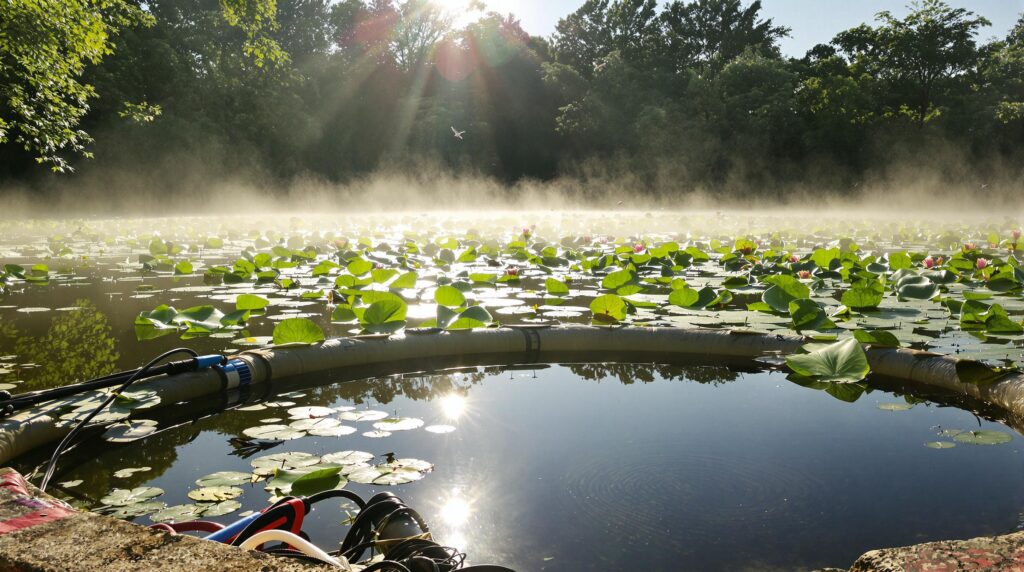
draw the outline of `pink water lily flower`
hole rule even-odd
[[[976,244],[972,242],[967,242],[969,243],[964,243],[963,248],[966,251],[972,251],[976,249]]]
[[[512,277],[517,277],[519,273],[519,268],[516,266],[508,266],[505,271],[506,275]]]
[[[644,245],[642,243],[638,243],[634,245],[633,249],[634,253],[640,253],[644,251],[645,249]]]
[[[807,279],[811,278],[811,272],[807,270],[802,270],[804,271],[799,271],[798,276],[802,279]]]
[[[989,261],[983,258],[979,258],[976,262],[976,265],[978,269],[984,269],[989,266]]]
[[[930,269],[934,267],[936,262],[935,263],[935,259],[931,256],[927,256],[923,261],[923,264],[926,268]]]
[[[792,263],[796,263],[799,261],[799,257],[798,256],[794,254],[795,255],[791,255],[789,260],[791,264]]]
[[[1021,229],[1017,229],[1012,232],[1012,234],[1014,241],[1018,241],[1021,237],[1022,233]]]

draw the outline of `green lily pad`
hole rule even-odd
[[[163,489],[152,487],[138,487],[133,489],[115,489],[105,496],[100,499],[101,504],[112,506],[126,506],[141,503],[164,494]]]
[[[246,484],[252,482],[253,474],[249,473],[232,471],[224,471],[210,474],[199,478],[194,482],[200,487],[225,487]]]
[[[236,498],[244,493],[243,489],[232,486],[208,486],[190,491],[187,496],[191,499],[201,502],[219,502]]]
[[[305,432],[297,430],[287,425],[264,425],[249,428],[244,430],[242,434],[254,439],[279,440],[291,440],[300,438],[305,436]]]
[[[839,342],[819,347],[805,354],[798,354],[786,356],[786,364],[796,373],[814,380],[842,383],[853,383],[864,379],[870,371],[870,367],[863,349],[855,339],[849,338]]]
[[[926,447],[936,449],[946,449],[953,448],[957,445],[955,443],[947,441],[934,441],[930,442],[927,442],[923,445]]]
[[[953,437],[954,441],[964,444],[981,445],[995,445],[1007,443],[1012,441],[1012,436],[1004,432],[992,430],[979,430],[975,431],[965,431]]]

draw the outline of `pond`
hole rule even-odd
[[[850,564],[861,552],[879,547],[1014,531],[1024,508],[1024,463],[1018,439],[1004,426],[954,406],[975,407],[950,396],[910,396],[897,386],[877,383],[853,404],[790,382],[779,372],[715,365],[566,364],[549,366],[493,367],[380,378],[313,386],[172,428],[140,441],[118,445],[94,437],[66,456],[58,476],[55,491],[92,508],[113,489],[157,487],[164,493],[147,501],[170,505],[195,505],[187,493],[201,489],[196,480],[225,470],[250,474],[266,455],[298,452],[335,460],[343,450],[348,461],[375,464],[411,458],[433,465],[413,482],[387,487],[348,482],[347,488],[366,498],[380,490],[392,490],[424,515],[439,541],[467,551],[471,563],[500,563],[521,570],[695,569],[704,570],[798,570]],[[353,427],[352,433],[336,436],[305,435],[256,452],[240,444],[253,427],[288,424],[309,428],[312,422],[324,428]],[[310,515],[305,529],[320,546],[335,547],[344,534],[346,513],[337,501],[326,501]],[[269,504],[268,483],[241,480],[231,514],[206,519],[225,522]],[[1004,443],[984,447],[957,432],[997,431]],[[381,417],[402,422],[380,424]]]
[[[326,467],[364,497],[383,488],[396,491],[435,525],[437,539],[466,551],[472,561],[535,569],[788,570],[848,564],[866,549],[1011,531],[1019,525],[1023,482],[1017,432],[997,423],[1004,414],[951,396],[914,394],[871,376],[860,345],[911,348],[970,358],[963,383],[991,382],[1024,366],[1024,247],[1016,219],[993,217],[952,221],[862,213],[624,212],[384,213],[380,214],[0,221],[0,390],[23,394],[132,368],[175,346],[220,354],[365,334],[402,336],[414,328],[454,331],[500,326],[580,324],[632,328],[697,328],[805,336],[806,361],[843,346],[844,371],[805,370],[802,386],[788,381],[785,355],[755,364],[560,365],[379,377],[380,372],[339,372],[220,415],[224,399],[160,409],[133,433],[146,439],[117,445],[94,435],[61,460],[56,490],[88,508],[139,521],[198,515],[224,522],[267,505],[270,468]],[[319,544],[332,547],[344,531],[341,505],[319,506],[306,527]],[[30,472],[49,450],[19,460],[19,468]],[[615,356],[574,356],[574,361],[614,361]],[[468,364],[425,364],[426,369]]]

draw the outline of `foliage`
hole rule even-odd
[[[1024,20],[1004,39],[981,44],[977,38],[986,18],[937,0],[914,3],[905,18],[882,11],[874,22],[843,31],[799,58],[784,58],[778,43],[790,30],[765,16],[760,1],[724,0],[659,3],[652,0],[588,0],[559,22],[551,39],[530,36],[513,16],[480,11],[464,26],[428,0],[154,0],[137,5],[126,0],[83,1],[6,0],[0,46],[0,175],[43,183],[50,181],[33,166],[36,158],[60,170],[104,174],[110,169],[143,175],[173,171],[184,161],[212,167],[209,174],[251,173],[254,166],[281,179],[307,174],[333,181],[352,180],[383,168],[420,169],[427,163],[450,172],[480,174],[504,180],[630,175],[646,189],[701,187],[723,191],[757,188],[767,195],[808,179],[843,192],[909,158],[906,151],[958,149],[966,160],[956,179],[990,177],[989,166],[1024,161]],[[153,176],[161,185],[186,189],[207,174],[198,168],[192,178]]]

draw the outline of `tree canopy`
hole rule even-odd
[[[760,188],[767,193],[810,182],[842,192],[904,160],[924,163],[931,150],[961,157],[960,169],[938,166],[958,182],[986,180],[998,169],[1008,181],[1023,181],[1024,148],[1024,15],[1007,37],[982,42],[985,17],[937,0],[915,1],[904,18],[886,11],[795,58],[784,57],[778,44],[791,30],[764,15],[760,1],[730,0],[588,0],[561,20],[550,38],[531,36],[513,15],[491,13],[476,5],[470,23],[455,25],[455,16],[428,0],[0,0],[0,178],[28,183],[105,173],[158,173],[185,164],[223,174],[256,172],[283,181],[299,176],[343,182],[387,168],[443,171],[514,180],[628,175],[644,188],[660,190]],[[51,175],[49,169],[79,173]]]

